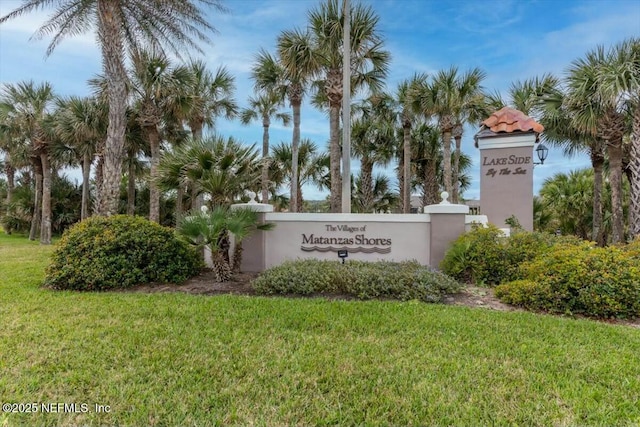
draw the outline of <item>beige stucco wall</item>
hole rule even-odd
[[[265,233],[265,269],[280,264],[286,260],[311,258],[337,260],[337,252],[331,250],[327,252],[316,251],[303,251],[302,247],[311,248],[316,247],[322,250],[329,248],[346,247],[349,251],[348,260],[365,260],[369,261],[384,260],[402,261],[414,259],[423,264],[428,264],[430,257],[429,235],[430,231],[430,216],[425,214],[402,215],[398,214],[313,214],[268,213],[264,219],[268,222],[276,224],[275,228]],[[333,243],[322,243],[322,239],[349,239],[353,241],[347,244]],[[388,253],[373,253],[353,252],[358,249],[388,251]]]
[[[478,139],[478,143],[480,150],[481,180],[480,187],[481,213],[488,217],[489,222],[500,228],[508,227],[504,221],[514,214],[524,229],[533,231],[533,167],[535,135],[531,134],[522,134],[515,137]]]

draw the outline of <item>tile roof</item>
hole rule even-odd
[[[532,131],[539,134],[544,130],[544,127],[540,124],[520,111],[508,107],[504,107],[493,114],[487,119],[482,122],[483,127],[489,128],[493,133],[503,132],[508,133],[520,131],[525,132]]]

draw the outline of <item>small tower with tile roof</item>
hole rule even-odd
[[[513,215],[525,230],[533,231],[533,178],[534,158],[533,147],[539,140],[539,134],[543,131],[544,127],[520,111],[505,106],[482,122],[481,130],[475,135],[476,146],[480,152],[480,210],[483,215],[487,215],[489,222],[500,228],[509,228],[505,221]]]

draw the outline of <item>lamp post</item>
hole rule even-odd
[[[539,144],[535,151],[540,162],[535,162],[532,164],[537,165],[543,165],[548,155],[549,150],[543,143],[539,143]]]

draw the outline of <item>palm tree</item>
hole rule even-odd
[[[331,212],[341,212],[341,186],[340,165],[341,153],[339,132],[340,128],[339,120],[343,94],[342,80],[343,72],[342,55],[343,37],[343,11],[338,0],[327,0],[309,13],[309,32],[296,31],[284,32],[279,41],[280,57],[285,68],[302,69],[320,77],[315,84],[328,107],[330,126],[331,194]],[[382,48],[383,42],[377,28],[379,18],[370,7],[359,4],[350,4],[351,30],[350,38],[351,62],[351,87],[353,92],[367,88],[374,92],[382,88],[390,60],[390,54]]]
[[[289,186],[293,188],[299,203],[297,212],[302,212],[303,208],[303,202],[302,185],[313,184],[317,186],[319,190],[326,189],[329,185],[327,177],[329,168],[329,159],[326,153],[319,153],[316,145],[310,139],[303,139],[299,145],[298,167],[299,173],[296,181],[293,181],[292,168],[292,145],[282,142],[273,147],[271,157],[274,159],[270,166],[270,173],[273,182],[272,193],[276,196],[277,188],[289,181]]]
[[[208,196],[211,204],[229,205],[246,191],[254,189],[259,180],[260,174],[260,166],[256,150],[253,146],[246,146],[233,138],[224,138],[217,135],[213,135],[200,139],[191,139],[171,152],[164,153],[158,168],[157,185],[165,189],[175,189],[178,184],[189,182],[193,184],[192,198],[203,193]]]
[[[360,159],[361,164],[358,184],[360,211],[369,212],[373,209],[374,201],[374,186],[373,170],[375,165],[386,166],[392,158],[394,153],[396,114],[394,109],[395,105],[394,99],[388,94],[381,93],[377,95],[372,95],[353,107],[352,111],[355,117],[352,127],[352,148],[354,156]]]
[[[412,156],[411,149],[411,131],[418,117],[419,109],[416,105],[416,96],[422,88],[426,86],[428,77],[426,74],[415,74],[412,78],[400,82],[396,92],[396,97],[401,109],[400,116],[403,133],[403,144],[401,160],[402,168],[402,173],[399,177],[400,196],[402,203],[402,207],[403,213],[410,213],[410,198],[411,196],[410,185],[406,185],[411,181],[411,160]]]
[[[452,130],[452,135],[455,142],[455,148],[452,169],[452,202],[458,204],[460,196],[459,176],[460,170],[461,142],[464,126],[467,123],[477,124],[485,118],[486,108],[485,102],[486,96],[484,89],[481,85],[482,80],[486,79],[486,73],[478,68],[473,68],[459,77],[457,84],[457,100],[454,107],[456,122]]]
[[[213,271],[217,282],[227,282],[231,277],[232,270],[229,259],[228,248],[224,243],[229,232],[236,237],[236,249],[233,260],[234,268],[239,269],[241,261],[242,240],[254,231],[260,229],[268,229],[273,226],[269,224],[258,224],[258,217],[256,212],[248,209],[230,209],[226,206],[217,205],[210,211],[204,212],[197,210],[184,218],[178,223],[177,232],[192,244],[199,247],[208,246],[211,252]]]
[[[40,243],[45,244],[51,244],[51,202],[52,168],[50,153],[50,135],[47,131],[47,117],[51,112],[55,98],[52,86],[47,82],[37,85],[31,81],[5,85],[0,94],[2,109],[9,111],[8,118],[20,132],[20,137],[29,141],[29,153],[36,177],[36,188],[34,204],[34,216],[30,238],[34,240],[38,225],[40,225]]]
[[[631,201],[630,216],[631,220],[629,226],[632,237],[640,235],[640,38],[631,38],[617,44],[610,49],[606,57],[606,64],[598,68],[598,76],[599,94],[603,99],[617,107],[619,111],[631,118],[632,124],[630,143],[628,169],[631,173]]]
[[[315,60],[309,44],[309,34],[296,30],[283,32],[279,35],[277,44],[278,54],[277,60],[266,52],[261,50],[257,60],[256,65],[253,69],[253,77],[256,83],[256,87],[265,90],[272,91],[276,93],[286,95],[292,109],[293,122],[292,143],[292,182],[296,182],[298,178],[298,162],[300,139],[300,118],[302,102],[315,68]],[[300,209],[301,205],[294,188],[292,186],[289,210],[295,212]]]
[[[240,119],[242,123],[246,125],[255,120],[261,120],[263,129],[262,160],[261,188],[263,204],[269,201],[269,196],[269,130],[272,118],[281,121],[284,126],[289,126],[291,119],[291,115],[279,111],[282,104],[282,97],[273,91],[264,91],[256,97],[249,97],[249,108],[243,109],[240,114]]]
[[[188,104],[186,116],[186,120],[194,138],[201,138],[204,125],[211,127],[215,125],[216,118],[223,117],[230,120],[238,114],[238,107],[234,98],[235,86],[235,79],[224,66],[219,67],[213,75],[208,69],[203,61],[193,60],[187,66],[192,76],[182,95],[186,95]]]
[[[438,203],[440,190],[438,175],[439,167],[442,163],[442,152],[440,142],[440,133],[438,129],[425,123],[421,123],[420,125],[414,128],[411,137],[414,146],[412,150],[413,152],[412,163],[415,168],[418,181],[422,191],[422,205],[425,206]]]
[[[72,97],[60,99],[57,104],[59,112],[55,125],[55,129],[60,138],[72,148],[81,159],[82,179],[82,198],[80,219],[86,219],[89,215],[90,187],[90,171],[98,143],[106,137],[107,105],[94,98],[82,98]]]
[[[8,20],[21,16],[48,6],[53,6],[57,9],[47,22],[39,28],[35,35],[38,39],[54,34],[46,52],[48,56],[64,38],[88,32],[94,25],[102,54],[102,61],[108,87],[109,116],[104,161],[104,180],[98,211],[103,215],[117,214],[120,183],[125,142],[127,95],[125,62],[124,53],[126,48],[146,45],[165,46],[178,55],[184,47],[200,50],[194,40],[208,41],[205,31],[214,30],[199,5],[209,6],[219,11],[225,10],[220,0],[114,0],[110,1],[96,0],[77,1],[63,0],[30,0],[0,19],[0,25]]]
[[[611,187],[612,217],[612,243],[621,243],[624,239],[624,219],[622,193],[622,143],[625,130],[624,114],[619,110],[621,92],[614,96],[603,86],[601,78],[601,69],[611,65],[611,54],[607,54],[602,46],[588,52],[584,58],[573,61],[568,71],[567,83],[568,87],[568,97],[567,104],[572,113],[571,118],[574,125],[580,132],[605,141],[609,160],[609,175]]]
[[[187,66],[174,66],[165,55],[157,51],[135,51],[132,55],[131,85],[139,111],[138,119],[149,145],[151,155],[150,184],[150,220],[158,222],[160,214],[160,191],[156,183],[158,175],[158,166],[160,159],[161,143],[165,136],[186,116],[189,105],[189,95],[185,89],[192,85],[193,75]]]
[[[451,152],[451,141],[453,129],[456,123],[455,115],[456,111],[458,76],[458,71],[457,67],[452,67],[447,70],[440,70],[434,77],[434,79],[430,85],[422,88],[419,95],[421,108],[426,116],[436,115],[441,134],[443,151],[443,174],[445,189],[451,195],[453,191],[452,187]]]
[[[370,212],[384,213],[394,210],[399,201],[397,193],[392,192],[389,177],[379,173],[371,178],[372,183],[366,184],[371,186],[370,194],[366,194],[367,200],[363,200],[365,196],[361,190],[365,184],[362,179],[361,174],[352,179],[352,192],[353,196],[352,205],[352,212],[357,213],[372,213]]]

